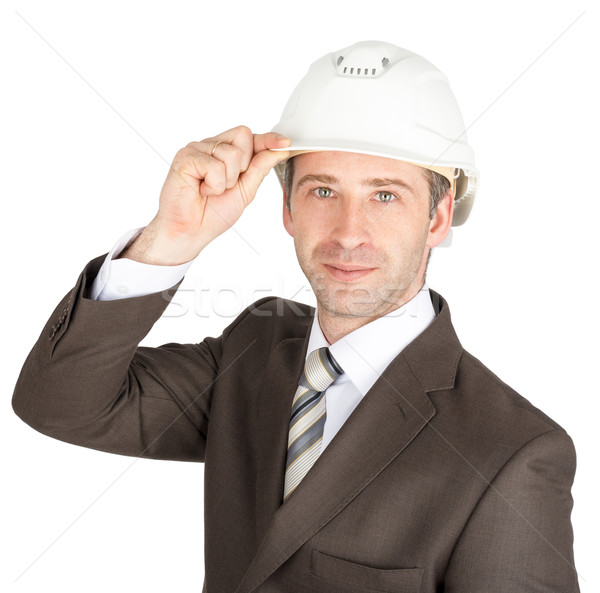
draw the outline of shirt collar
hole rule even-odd
[[[327,342],[318,321],[318,307],[314,316],[307,349],[307,355],[314,350],[323,347],[328,347],[348,378],[364,396],[394,358],[432,322],[435,316],[428,286],[425,284],[415,297],[402,306],[379,318],[353,331],[331,345]],[[344,381],[344,374],[339,379]]]

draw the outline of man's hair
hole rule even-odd
[[[442,175],[434,171],[428,169],[424,169],[425,176],[430,188],[430,208],[429,215],[431,220],[434,216],[437,208],[440,201],[446,194],[450,188],[450,183],[448,179]],[[286,205],[289,212],[291,205],[291,196],[293,183],[294,169],[294,158],[292,157],[287,161],[285,170],[284,183],[286,194]]]
[[[440,201],[447,193],[450,189],[450,181],[444,176],[434,171],[428,169],[424,169],[425,177],[429,184],[430,192],[430,210],[429,215],[432,220],[435,214]]]

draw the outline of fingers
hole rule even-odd
[[[216,152],[221,149],[223,144],[235,147],[240,151],[240,170],[245,171],[248,167],[254,153],[254,146],[253,135],[250,129],[246,126],[237,126],[218,135],[212,138],[207,139],[208,142],[221,142],[212,156],[216,156]],[[214,143],[211,150],[214,146]]]
[[[288,146],[292,143],[290,139],[277,133],[271,132],[263,134],[254,134],[254,153],[258,153],[271,148],[283,148]]]
[[[236,147],[240,152],[240,168],[237,173],[246,171],[254,155],[265,150],[272,148],[285,148],[291,144],[291,140],[277,133],[271,132],[260,134],[252,134],[251,130],[245,126],[238,126],[216,136],[208,139],[198,144],[212,144],[210,151],[211,156],[218,158],[228,164],[226,159],[221,158],[224,148]],[[232,186],[227,185],[228,188]]]
[[[241,149],[233,144],[226,143],[225,141],[218,141],[213,143],[209,156],[210,161],[216,161],[222,163],[223,167],[218,166],[214,167],[214,172],[218,171],[222,177],[224,174],[225,181],[223,190],[232,188],[236,183],[241,171],[244,170],[246,158]],[[213,179],[209,179],[209,185],[214,186],[210,183]],[[209,167],[213,163],[209,162]]]
[[[240,178],[242,181],[248,201],[251,201],[256,193],[261,183],[271,169],[279,162],[284,159],[289,155],[289,151],[283,151],[273,152],[269,150],[263,150],[254,156],[246,172]]]
[[[200,183],[200,192],[204,195],[220,195],[226,190],[227,176],[225,163],[212,157],[203,150],[202,143],[192,142],[178,152],[173,162],[171,169],[177,176],[178,181],[182,186],[187,185],[198,188]]]
[[[206,195],[218,195],[235,186],[241,172],[247,169],[254,153],[253,135],[250,129],[245,126],[238,126],[213,137],[197,142],[191,142],[183,149],[185,157],[194,161],[193,163],[187,163],[188,172],[195,171],[194,175],[201,183],[201,194]]]
[[[221,194],[227,189],[232,188],[236,183],[240,173],[244,168],[244,158],[242,152],[238,147],[223,141],[204,140],[200,142],[191,142],[186,146],[185,155],[192,162],[188,163],[188,168],[197,171],[196,178],[204,183],[210,190],[210,194]]]
[[[191,142],[179,152],[173,167],[185,177],[190,177],[200,184],[200,194],[205,196],[220,195],[235,186],[240,176],[252,166],[253,170],[246,181],[249,185],[247,192],[253,194],[270,169],[279,161],[287,156],[287,152],[271,152],[268,148],[283,148],[289,145],[291,140],[273,132],[253,135],[247,126],[238,126],[213,137],[197,142]],[[257,158],[263,152],[264,156]]]

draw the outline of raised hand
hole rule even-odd
[[[269,148],[282,148],[290,144],[290,140],[275,133],[253,134],[246,126],[240,126],[199,142],[192,142],[177,152],[160,194],[159,209],[156,215],[140,236],[121,257],[125,257],[146,263],[162,265],[176,265],[194,259],[207,244],[234,224],[254,197],[260,184],[273,166],[288,156],[287,152],[272,152]]]

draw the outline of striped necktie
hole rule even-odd
[[[318,458],[320,453],[324,427],[326,418],[326,404],[325,391],[335,379],[341,375],[343,371],[333,357],[326,346],[310,353],[308,357],[293,401],[290,421],[284,491],[284,502],[294,490]]]

